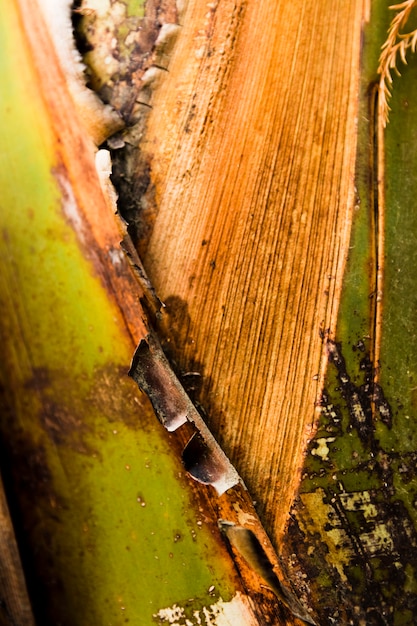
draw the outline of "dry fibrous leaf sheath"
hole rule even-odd
[[[99,184],[92,157],[92,147],[79,122],[38,15],[24,4],[20,17],[12,3],[3,13],[5,29],[1,40],[7,54],[1,60],[13,89],[5,91],[3,114],[7,119],[1,131],[14,167],[3,180],[3,231],[5,235],[1,267],[2,340],[6,367],[1,368],[4,417],[1,424],[2,460],[19,540],[24,542],[25,566],[37,620],[44,624],[88,624],[123,618],[138,623],[151,623],[177,602],[183,602],[184,620],[190,614],[238,615],[239,623],[257,623],[265,614],[278,623],[297,623],[258,578],[241,561],[239,577],[216,524],[219,518],[248,529],[258,538],[278,577],[281,571],[244,488],[238,484],[233,498],[213,499],[211,492],[194,489],[181,470],[177,446],[151,418],[148,404],[126,377],[126,367],[135,344],[150,340],[145,316],[138,303],[138,286],[119,247],[120,234]],[[13,62],[19,62],[19,82],[14,81]],[[291,597],[286,599],[298,613],[304,612]],[[257,598],[255,606],[248,600],[245,589]],[[28,168],[27,153],[37,155]],[[36,66],[50,71],[37,73]],[[16,36],[19,54],[14,50]]]

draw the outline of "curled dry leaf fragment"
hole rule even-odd
[[[281,584],[272,564],[255,533],[250,529],[235,524],[224,520],[219,520],[219,526],[221,530],[225,535],[230,543],[245,560],[252,569],[264,580],[279,599],[298,617],[304,621],[311,624],[316,624],[310,616],[291,592]]]
[[[185,462],[191,474],[196,480],[213,485],[219,495],[239,483],[240,479],[235,469],[217,443],[195,407],[185,392],[171,368],[155,336],[150,332],[147,337],[141,341],[134,355],[129,374],[149,397],[158,418],[165,428],[171,432],[176,430],[188,422],[194,426],[197,438],[191,440],[185,451]]]

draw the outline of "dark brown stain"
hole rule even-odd
[[[25,388],[34,392],[33,404],[38,406],[38,417],[40,424],[50,440],[57,446],[65,445],[83,454],[90,454],[94,451],[85,443],[84,436],[91,428],[86,417],[82,399],[77,395],[78,387],[75,380],[66,380],[64,372],[58,372],[44,368],[34,368],[30,379],[25,382]]]
[[[155,188],[151,178],[151,155],[145,153],[139,149],[136,143],[125,142],[122,149],[111,149],[112,167],[111,180],[118,193],[118,211],[128,225],[128,232],[142,259],[145,255],[152,232],[157,211],[156,207]]]
[[[115,364],[108,364],[95,370],[90,380],[83,379],[83,388],[87,390],[86,395],[82,395],[75,379],[67,380],[63,372],[40,368],[33,369],[31,378],[26,381],[24,386],[27,391],[34,393],[34,401],[38,407],[38,419],[49,439],[57,446],[66,446],[81,454],[90,455],[99,453],[91,444],[92,438],[96,437],[97,417],[105,419],[112,425],[122,422],[133,430],[146,430],[152,427],[152,411],[148,400],[128,377],[128,368]]]
[[[24,384],[25,388],[29,390],[42,391],[50,387],[51,385],[51,381],[49,369],[45,367],[32,368],[32,377],[26,380]]]
[[[206,375],[203,363],[194,357],[193,323],[187,301],[176,295],[171,294],[164,301],[164,307],[159,318],[156,322],[156,329],[163,349],[175,373],[189,397],[206,419],[206,408],[207,401],[206,390],[211,388],[210,378]]]
[[[188,344],[192,341],[191,332],[191,318],[189,312],[188,303],[183,299],[176,295],[170,295],[164,301],[164,319],[162,319],[159,330],[163,330],[165,339],[164,345],[165,351],[173,353],[173,356],[177,354],[183,346]]]
[[[121,422],[133,430],[151,430],[153,425],[153,411],[145,394],[140,391],[128,375],[129,367],[113,364],[108,364],[100,368],[97,368],[94,375],[94,382],[87,397],[87,402],[94,406],[97,413],[105,417],[111,424]]]

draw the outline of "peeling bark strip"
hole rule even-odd
[[[205,484],[210,484],[214,486],[219,495],[223,494],[226,490],[238,484],[240,479],[238,474],[217,443],[196,409],[186,394],[171,368],[155,336],[151,334],[141,341],[134,355],[131,368],[129,374],[143,391],[148,395],[158,418],[165,428],[171,432],[176,430],[188,422],[194,426],[195,431],[184,451],[183,456],[184,464],[187,470],[194,479]]]
[[[238,474],[214,438],[173,372],[154,333],[149,333],[146,338],[141,340],[133,357],[129,374],[138,385],[140,389],[148,395],[158,419],[168,432],[173,432],[191,425],[193,432],[183,452],[183,463],[188,473],[197,481],[214,487],[220,497],[213,501],[213,507],[219,526],[234,549],[234,561],[249,593],[263,585],[260,581],[266,582],[280,602],[296,616],[306,622],[315,624],[304,602],[304,594],[289,582],[285,573],[286,568],[274,549],[255,511],[251,497]]]
[[[306,612],[292,593],[282,585],[274,569],[272,564],[255,533],[251,530],[231,523],[224,520],[219,520],[219,527],[226,536],[231,545],[240,553],[248,564],[268,585],[279,599],[298,617],[304,621],[311,624],[315,624],[310,615]]]

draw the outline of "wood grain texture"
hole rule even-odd
[[[197,397],[207,412],[209,426],[245,480],[258,505],[260,515],[275,542],[279,541],[296,488],[306,443],[314,426],[323,366],[320,331],[334,328],[355,198],[354,173],[361,26],[366,8],[363,0],[288,1],[247,3],[242,0],[211,3],[189,0],[167,78],[154,94],[153,108],[141,147],[152,157],[152,176],[156,200],[153,228],[143,261],[160,298],[166,302],[166,316],[160,328],[165,348],[183,373],[198,370],[202,384]]]

